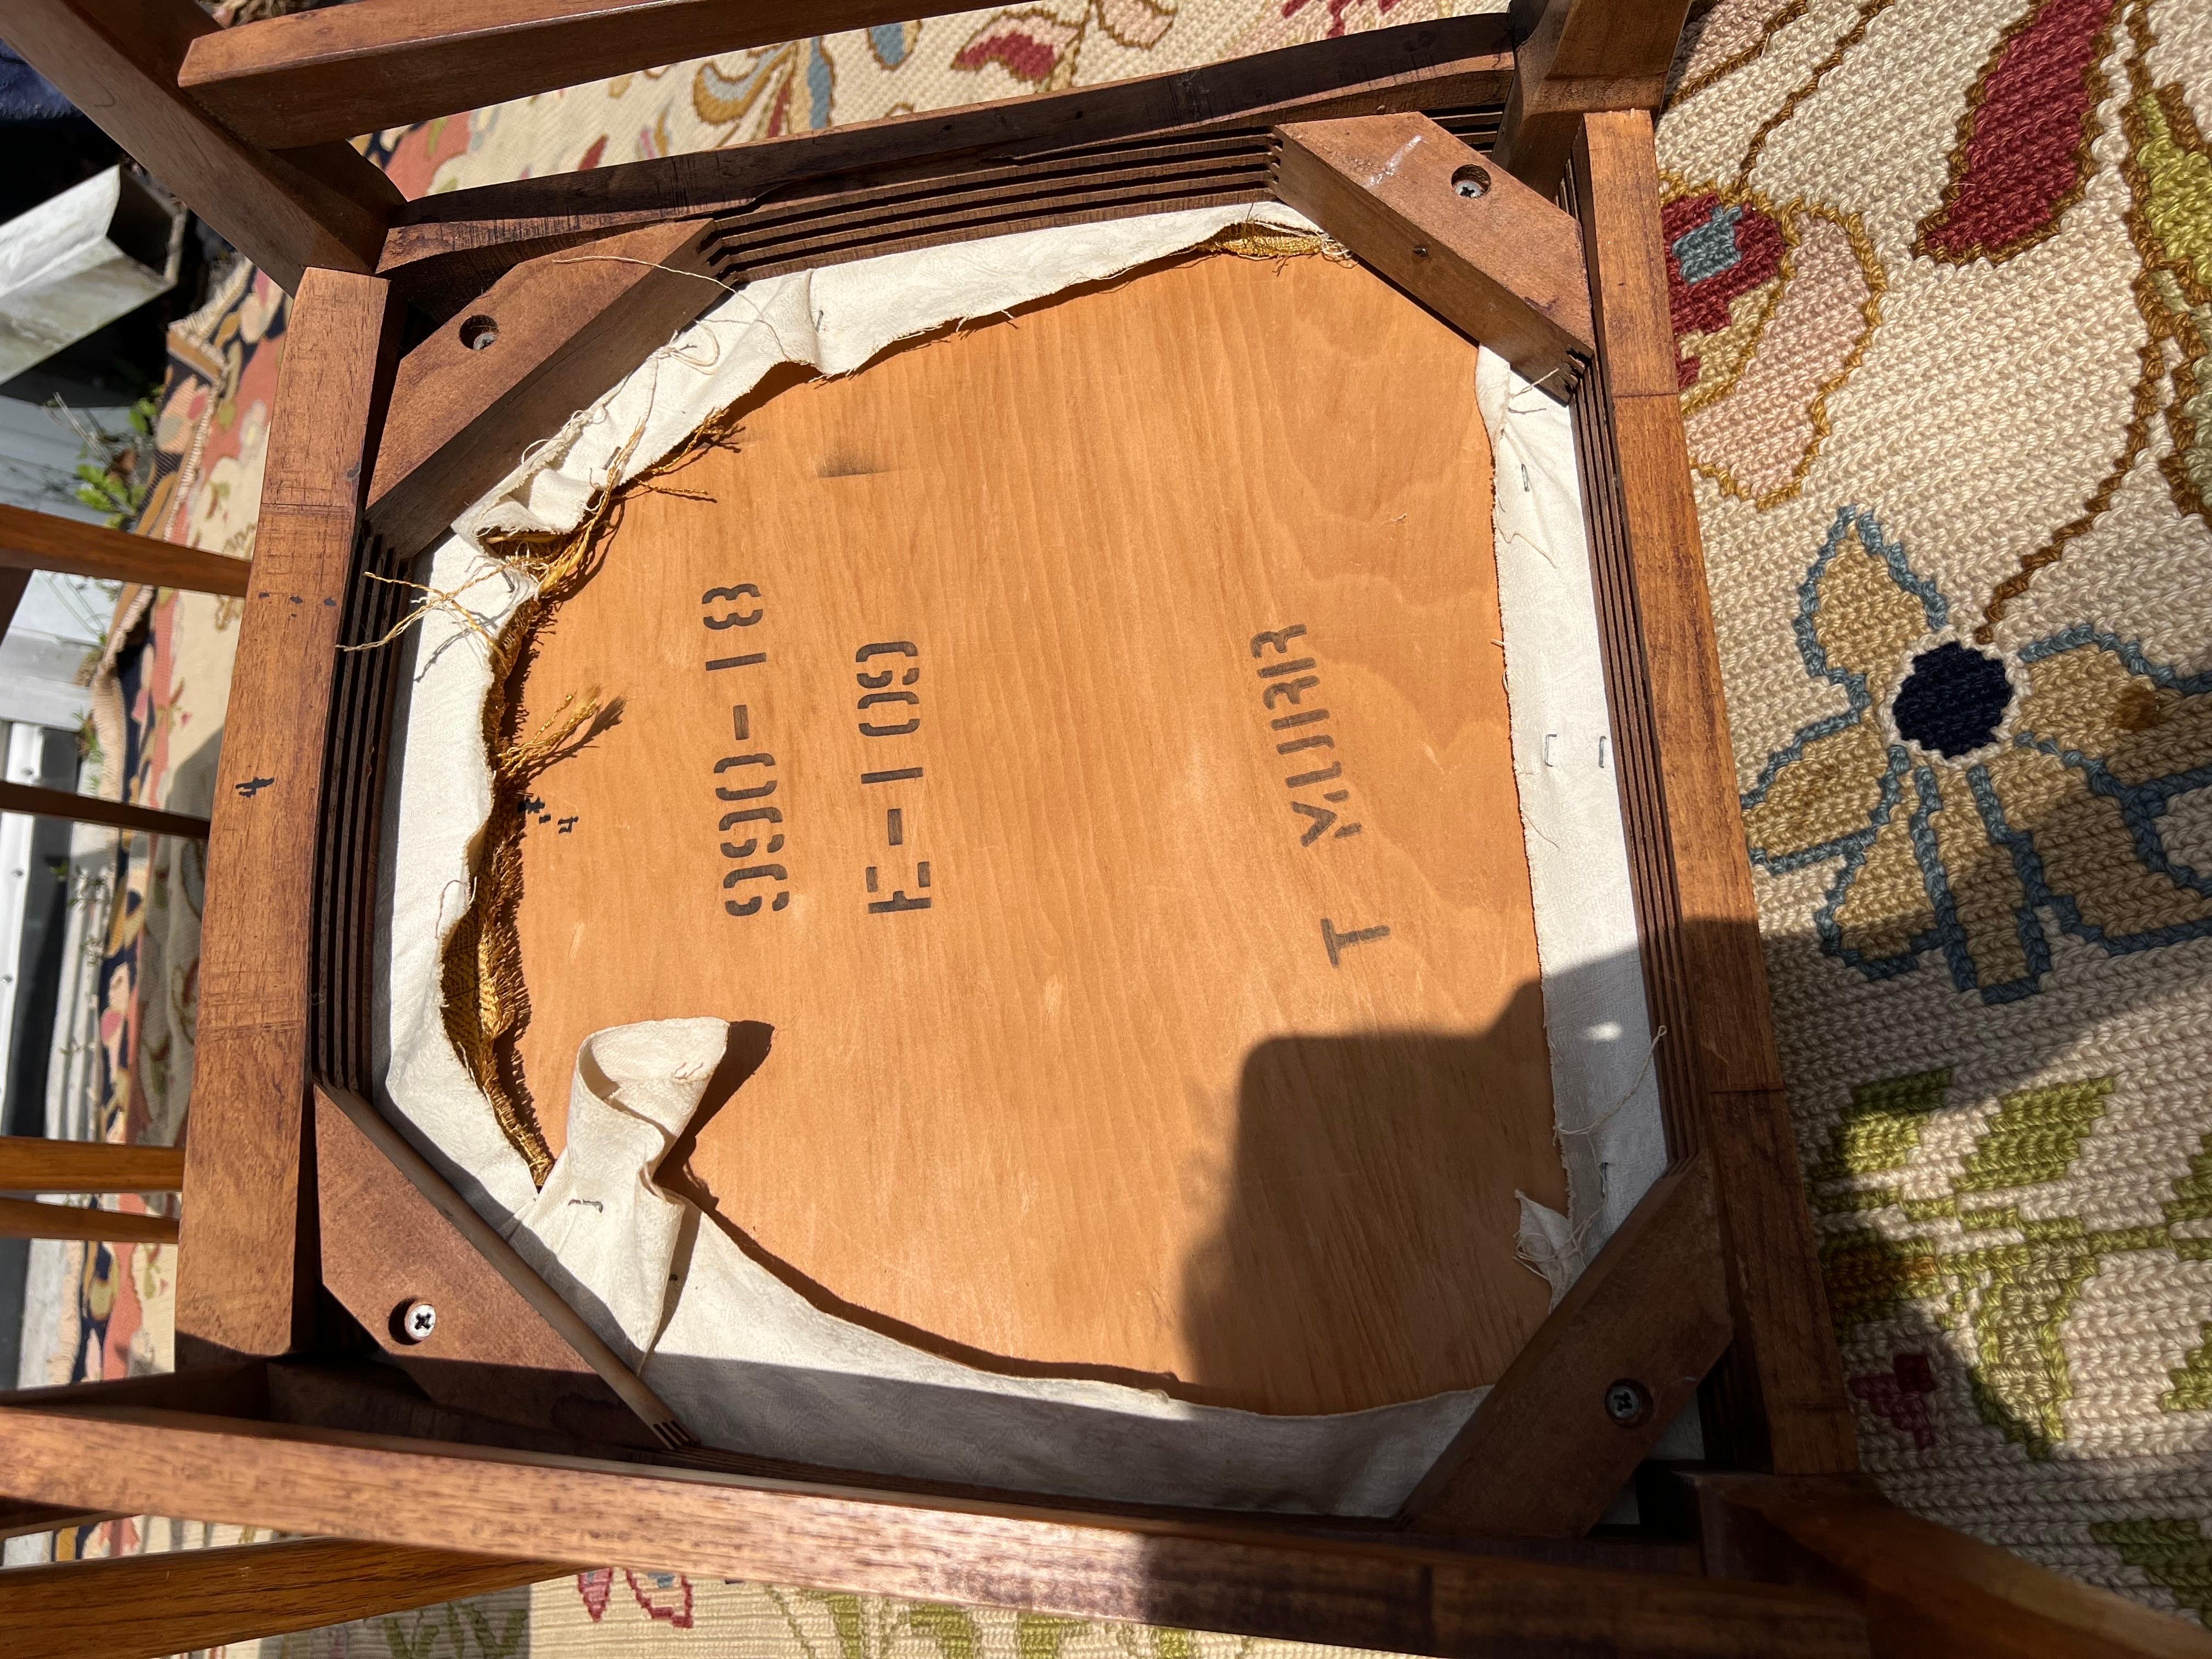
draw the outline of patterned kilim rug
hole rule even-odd
[[[1786,1066],[1867,1464],[1899,1502],[2079,1577],[2212,1622],[2212,9],[2197,0],[1720,0],[1695,18],[1661,134],[1683,393]],[[410,194],[738,142],[769,133],[1160,70],[1437,10],[1421,0],[1048,0],[679,65],[379,136],[373,149]],[[266,1645],[296,1654],[566,1654],[665,1644],[789,1659],[1228,1656],[1243,1644],[612,1571]],[[170,533],[221,545],[252,496],[174,503]]]

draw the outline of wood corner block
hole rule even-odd
[[[316,1159],[324,1285],[379,1345],[435,1402],[503,1421],[649,1449],[668,1449],[690,1441],[670,1412],[520,1256],[367,1102],[337,1089],[315,1090]],[[410,1310],[432,1309],[427,1329],[408,1321]],[[404,1252],[391,1248],[398,1237],[409,1241]]]
[[[516,465],[526,449],[611,388],[727,292],[708,270],[706,220],[658,222],[518,263],[447,318],[399,362],[388,420],[374,460],[368,513],[374,531],[400,556],[407,557],[439,538],[456,517]]]
[[[1595,351],[1580,230],[1571,217],[1421,113],[1403,113],[1287,124],[1275,129],[1274,185],[1280,199],[1305,214],[1365,263],[1469,336],[1504,356],[1522,375],[1565,397]]]
[[[1448,1535],[1574,1536],[1593,1527],[1728,1346],[1733,1332],[1713,1158],[1699,1152],[1662,1175],[1560,1301],[1407,1503],[1401,1517],[1413,1532]]]

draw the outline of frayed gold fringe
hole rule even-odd
[[[566,699],[553,714],[527,732],[522,726],[521,686],[539,638],[557,611],[597,571],[629,495],[664,489],[657,482],[735,436],[733,411],[705,423],[685,447],[618,489],[600,490],[575,530],[561,536],[516,536],[486,541],[486,550],[503,568],[533,580],[537,588],[496,639],[476,624],[490,653],[491,679],[482,712],[482,732],[491,775],[491,801],[467,908],[448,937],[441,968],[445,1030],[462,1063],[490,1103],[501,1133],[528,1164],[534,1182],[542,1186],[555,1162],[515,1050],[517,1040],[529,1022],[530,1005],[517,924],[522,888],[525,802],[539,776],[619,719],[619,701],[602,708],[598,690]],[[635,434],[609,468],[618,477],[638,439]],[[453,597],[428,592],[411,619]]]
[[[1341,264],[1356,264],[1355,258],[1343,244],[1322,233],[1291,230],[1249,220],[1224,228],[1192,251],[1197,252],[1218,252],[1249,259],[1276,261],[1296,257],[1317,256]]]

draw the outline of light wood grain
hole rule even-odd
[[[1689,1403],[1731,1334],[1711,1158],[1701,1153],[1661,1176],[1583,1273],[1402,1509],[1408,1527],[1429,1534],[1579,1536],[1598,1523],[1662,1433]],[[1608,1411],[1608,1393],[1625,1383],[1641,1397],[1640,1413],[1626,1421]]]
[[[1556,187],[1568,162],[1583,112],[1658,109],[1689,8],[1689,0],[1539,0],[1539,3],[1514,7],[1516,24],[1526,12],[1540,13],[1516,52],[1516,76],[1497,148],[1498,160],[1534,189],[1547,195]]]
[[[195,42],[221,34],[212,18],[189,0],[8,0],[5,38],[80,109],[283,288],[294,291],[310,264],[363,272],[374,268],[400,193],[379,170],[344,143],[319,144],[278,156],[244,142],[177,88],[178,73]]]
[[[251,568],[248,561],[0,503],[0,568],[26,570],[47,570],[107,580],[137,582],[242,598],[247,590]]]
[[[1842,1658],[1867,1651],[1857,1610],[1838,1599],[1803,1590],[1578,1568],[1468,1553],[1285,1537],[1278,1533],[974,1503],[916,1501],[726,1474],[683,1474],[478,1449],[462,1457],[435,1443],[231,1424],[159,1412],[16,1407],[0,1412],[11,1486],[27,1498],[145,1512],[155,1495],[189,1491],[204,1518],[430,1548],[611,1563],[775,1583],[1353,1645],[1455,1659],[1554,1659],[1560,1654]]]
[[[210,821],[192,815],[177,813],[33,785],[0,781],[0,811],[60,818],[144,834],[204,840],[210,833]]]
[[[1839,1589],[1864,1603],[1875,1652],[1905,1656],[1942,1654],[1968,1659],[2033,1654],[2040,1659],[2212,1659],[2212,1635],[2196,1620],[2167,1614],[2062,1575],[1891,1505],[1869,1481],[1849,1478],[1793,1479],[1702,1473],[1692,1475],[1709,1571]]]
[[[1200,135],[1242,137],[1259,157],[1271,122],[1411,109],[1455,112],[1487,132],[1501,112],[1514,63],[1504,18],[1484,15],[1364,31],[1167,74],[793,133],[700,154],[665,157],[429,195],[404,209],[387,239],[382,269],[413,301],[442,316],[521,258],[670,217],[716,216],[738,222],[771,212],[808,181],[839,179],[856,187],[955,158],[1010,162]]]
[[[699,1136],[689,1165],[718,1213],[822,1299],[949,1352],[1040,1367],[1167,1379],[1188,1395],[1291,1413],[1349,1409],[1493,1381],[1546,1310],[1542,1284],[1513,1257],[1517,1189],[1561,1202],[1528,890],[1503,694],[1486,435],[1473,401],[1473,347],[1363,270],[1325,261],[1212,258],[1049,306],[757,402],[737,438],[630,502],[598,574],[545,635],[526,686],[526,732],[574,693],[622,699],[619,721],[539,779],[525,832],[520,937],[534,1013],[518,1049],[539,1111],[557,1139],[578,1043],[605,1025],[693,1014],[743,1022],[732,1054],[758,1066]]]
[[[1372,266],[1564,401],[1595,349],[1578,227],[1568,215],[1501,169],[1484,165],[1476,153],[1426,116],[1415,113],[1289,124],[1275,129],[1279,149],[1273,173],[1278,192]]]
[[[556,1561],[507,1559],[326,1539],[300,1540],[64,1562],[9,1571],[0,1580],[0,1651],[38,1654],[41,1659],[150,1659],[396,1612],[532,1583],[574,1570]]]
[[[1727,714],[1677,392],[1661,365],[1673,359],[1650,118],[1640,110],[1586,117],[1566,187],[1583,226],[1600,356],[1572,405],[1648,997],[1655,1026],[1664,1030],[1655,1066],[1673,1151],[1711,1150],[1722,1200],[1735,1343],[1705,1395],[1709,1455],[1779,1473],[1834,1474],[1856,1468],[1856,1449],[1784,1094],[1728,737]]]
[[[301,1193],[318,819],[337,644],[362,526],[368,467],[389,393],[398,332],[388,284],[376,278],[314,269],[303,279],[287,336],[264,485],[252,590],[244,608],[216,786],[200,969],[200,1014],[186,1177],[189,1193],[176,1300],[180,1360],[285,1352],[307,1334],[314,1292],[312,1192]]]
[[[183,1182],[184,1153],[180,1147],[49,1139],[11,1135],[0,1138],[0,1192],[61,1193],[146,1193],[179,1190]]]

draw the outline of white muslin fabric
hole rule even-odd
[[[549,440],[459,520],[419,578],[441,596],[408,636],[386,828],[378,1018],[386,1112],[707,1443],[734,1451],[872,1473],[1094,1498],[1372,1516],[1393,1512],[1481,1400],[1480,1389],[1340,1416],[1282,1417],[1193,1405],[1123,1384],[1002,1376],[948,1360],[820,1310],[651,1176],[696,1109],[727,1037],[721,1019],[673,1018],[598,1032],[581,1047],[573,1074],[566,1149],[539,1192],[446,1037],[441,1011],[441,951],[465,906],[492,793],[480,717],[491,678],[486,649],[531,588],[483,551],[487,532],[574,529],[597,491],[658,463],[783,362],[848,374],[901,339],[1124,272],[1195,246],[1243,221],[1296,233],[1314,228],[1290,209],[1265,204],[1033,232],[767,279],[731,295]],[[1496,448],[1498,546],[1515,751],[1529,847],[1558,1107],[1571,1177],[1570,1218],[1524,1202],[1523,1251],[1560,1287],[1662,1166],[1625,856],[1611,773],[1594,749],[1607,724],[1565,413],[1485,351],[1477,388]]]

